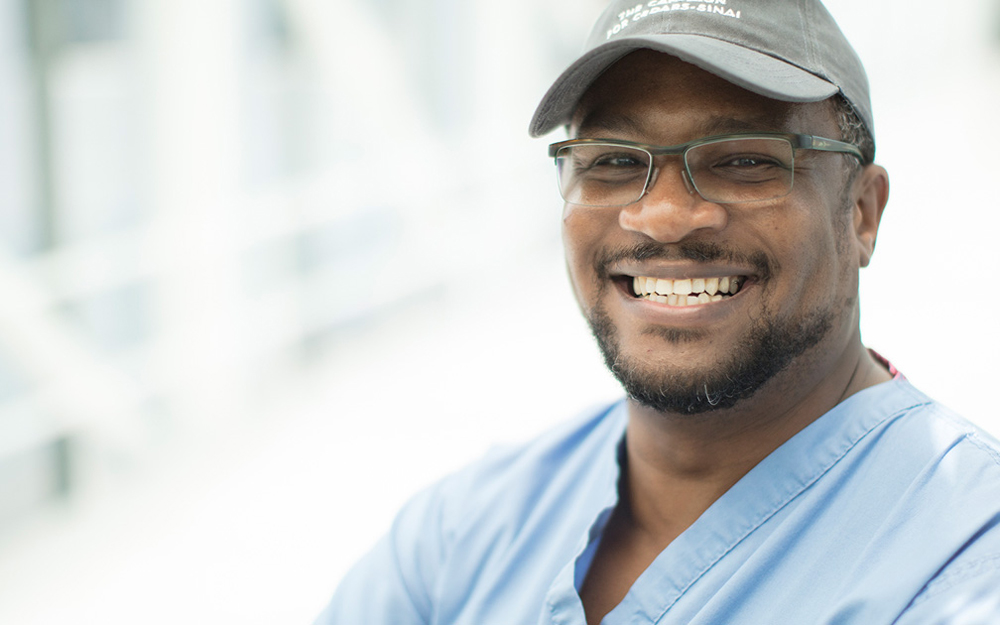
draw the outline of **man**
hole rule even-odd
[[[1000,445],[916,390],[881,357],[863,348],[859,330],[858,273],[870,261],[888,191],[887,174],[874,159],[873,123],[864,68],[819,1],[614,2],[599,20],[582,56],[557,80],[540,105],[530,129],[536,136],[566,124],[572,139],[550,146],[559,171],[567,265],[577,300],[628,399],[515,450],[500,452],[434,486],[407,504],[388,535],[347,577],[318,623],[441,623],[884,624],[1000,623]]]

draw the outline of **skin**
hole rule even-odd
[[[710,374],[763,316],[782,323],[825,313],[831,321],[822,337],[750,397],[729,408],[695,415],[660,412],[630,400],[621,495],[580,593],[589,624],[596,625],[621,599],[654,558],[746,473],[781,444],[850,395],[892,378],[862,345],[859,328],[858,271],[869,263],[889,189],[885,169],[869,164],[850,180],[845,156],[804,151],[797,155],[794,189],[787,197],[751,204],[716,204],[704,201],[683,184],[680,158],[664,157],[654,184],[639,202],[620,208],[564,207],[563,230],[569,275],[582,312],[589,318],[600,308],[612,323],[622,356],[652,377],[661,372],[693,379]],[[643,50],[625,57],[603,75],[581,99],[570,128],[572,136],[628,140],[670,146],[708,135],[742,131],[784,131],[839,138],[839,132],[830,102],[791,104],[760,97],[668,55]],[[634,298],[624,285],[634,276],[677,278],[747,275],[747,282],[739,294],[721,302],[679,309]],[[714,244],[732,255],[729,260],[704,262],[684,258],[676,250],[689,243]],[[662,252],[647,260],[626,259],[600,267],[611,251],[654,242]],[[763,254],[774,271],[764,277],[744,259]]]

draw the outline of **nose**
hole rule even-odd
[[[642,233],[659,242],[672,243],[679,241],[698,231],[707,230],[721,231],[728,223],[728,211],[724,206],[706,201],[695,190],[688,178],[682,164],[671,164],[655,168],[645,194],[640,200],[621,209],[619,215],[619,225],[626,230]]]

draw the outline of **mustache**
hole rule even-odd
[[[744,253],[724,248],[716,243],[700,241],[689,241],[667,245],[650,242],[644,242],[633,245],[602,250],[595,259],[594,268],[597,275],[603,279],[610,277],[610,266],[625,261],[641,262],[651,260],[688,260],[698,262],[721,262],[737,265],[747,265],[753,268],[761,280],[768,280],[773,274],[776,264],[762,252]]]

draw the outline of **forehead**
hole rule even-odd
[[[837,127],[830,102],[792,103],[775,100],[745,90],[695,66],[663,53],[641,50],[628,55],[607,70],[585,93],[579,102],[571,123],[571,136],[615,135],[663,144],[680,143],[700,136],[748,131],[787,131],[837,137]]]

